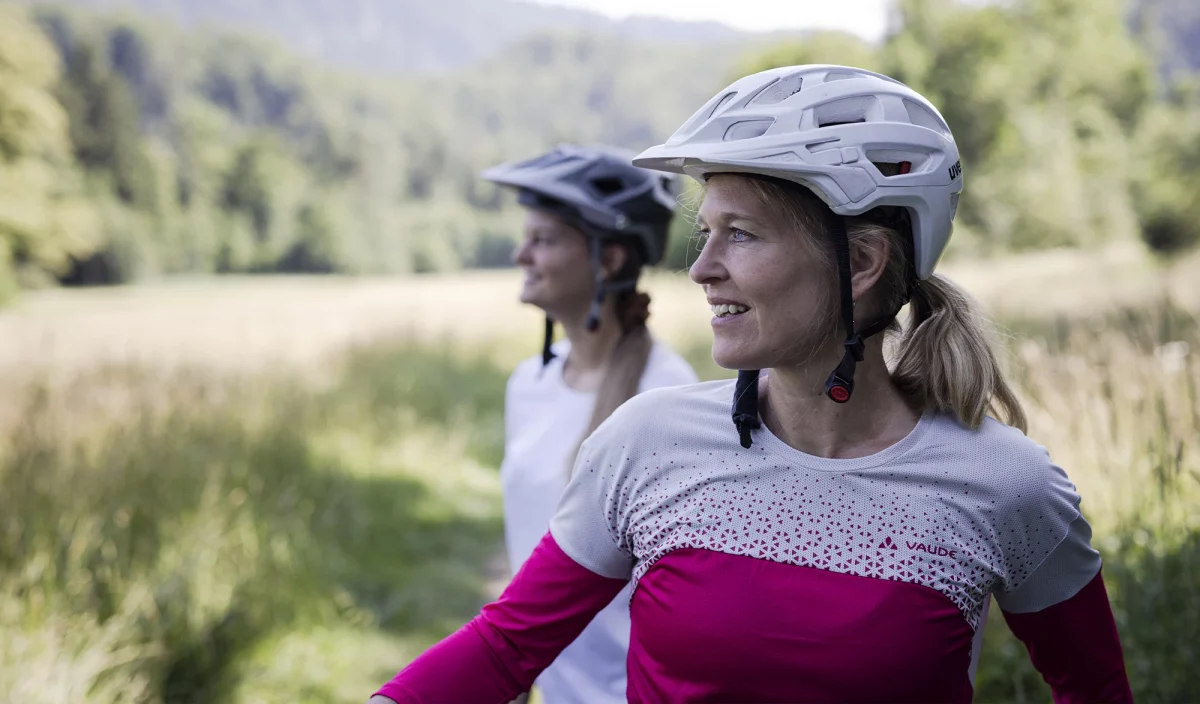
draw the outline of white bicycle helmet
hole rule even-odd
[[[963,182],[958,151],[949,127],[936,108],[920,94],[892,78],[857,68],[832,65],[803,65],[768,70],[742,78],[718,93],[663,144],[646,150],[634,159],[635,166],[685,174],[702,181],[708,173],[735,172],[762,174],[797,182],[809,188],[838,215],[860,215],[879,206],[900,206],[910,211],[916,276],[928,279],[948,242]]]
[[[899,224],[911,234],[910,278],[913,282],[930,277],[950,238],[963,180],[958,151],[949,127],[936,108],[920,94],[890,77],[857,68],[832,65],[803,65],[768,70],[739,79],[712,98],[663,144],[646,150],[632,161],[637,166],[688,175],[702,182],[713,173],[757,173],[805,185],[838,215],[853,216],[902,208],[908,218]],[[833,234],[838,263],[842,322],[846,332],[843,360],[826,382],[826,395],[839,404],[852,398],[855,366],[865,355],[864,340],[886,329],[900,309],[860,328],[856,327],[851,293],[848,243],[844,229]],[[735,392],[733,418],[744,447],[751,446],[750,430],[761,426],[757,406],[757,370],[741,370]]]

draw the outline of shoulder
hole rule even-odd
[[[990,486],[996,494],[1003,497],[1003,503],[1015,510],[1027,505],[1066,498],[1074,500],[1075,488],[1062,468],[1055,464],[1046,448],[1017,429],[988,417],[978,429],[968,429],[949,416],[941,415],[935,421],[935,441],[929,445],[933,453],[944,452],[946,461],[955,463],[964,471],[974,474],[973,480]]]
[[[967,479],[972,488],[972,499],[982,501],[996,547],[1003,556],[1003,583],[1006,591],[1019,586],[1073,534],[1082,537],[1080,555],[1087,553],[1088,559],[1096,554],[1087,544],[1087,536],[1091,534],[1082,518],[1080,496],[1065,470],[1053,461],[1047,449],[1018,430],[988,418],[979,429],[969,430],[949,419],[939,423],[940,438],[958,447],[955,459],[962,471],[972,474]]]
[[[541,356],[538,355],[529,357],[518,364],[508,378],[507,384],[510,389],[519,387],[525,384],[531,383],[539,377],[544,365]]]
[[[656,341],[652,347],[640,384],[641,391],[655,388],[698,383],[698,377],[689,363],[679,354],[666,344]]]
[[[588,442],[595,449],[617,446],[629,448],[647,447],[665,442],[669,439],[674,443],[695,434],[711,434],[715,423],[728,416],[733,390],[733,380],[718,381],[651,388],[631,398],[615,410],[589,437]]]
[[[585,441],[580,453],[581,462],[616,467],[630,467],[639,465],[642,458],[667,451],[674,446],[690,446],[711,443],[722,423],[732,425],[729,416],[734,382],[730,380],[655,388],[636,395],[616,409]]]
[[[685,434],[689,431],[711,431],[711,423],[715,418],[728,416],[734,385],[733,379],[709,382],[685,384],[650,389],[633,397],[621,406],[599,427],[594,435],[598,440],[647,435],[659,436],[677,434]]]
[[[535,385],[545,378],[544,371],[560,363],[570,351],[570,347],[567,341],[563,340],[552,344],[552,350],[556,356],[548,364],[544,363],[541,353],[533,355],[521,361],[510,375],[507,382],[507,388],[511,391]]]

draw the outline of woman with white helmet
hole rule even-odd
[[[634,153],[601,146],[563,145],[539,157],[486,169],[483,178],[514,189],[526,210],[524,238],[513,257],[525,274],[519,300],[547,313],[543,354],[522,362],[508,380],[505,407],[506,443],[501,470],[507,555],[514,574],[545,534],[568,480],[579,444],[620,405],[641,390],[696,382],[697,378],[687,362],[661,342],[654,341],[646,328],[650,296],[636,289],[643,267],[660,261],[677,200],[670,190],[671,177],[630,165]],[[625,701],[626,661],[630,629],[627,590],[611,601],[539,677],[536,683],[545,704],[600,704]],[[554,323],[562,324],[566,340],[552,345]]]
[[[993,596],[1060,702],[1132,702],[1115,625],[1075,486],[1023,431],[1024,417],[964,293],[932,271],[948,241],[962,178],[955,142],[939,111],[919,94],[890,78],[851,67],[798,65],[747,76],[718,94],[665,143],[635,158],[636,165],[692,175],[706,185],[698,222],[707,243],[689,272],[713,305],[714,359],[739,379],[644,393],[614,413],[581,447],[573,478],[543,540],[499,601],[399,673],[379,694],[398,702],[500,702],[521,690],[616,592],[633,584],[627,694],[630,701],[745,702],[969,702],[985,615]],[[907,301],[913,313],[886,360],[882,336]]]

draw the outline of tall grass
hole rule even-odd
[[[1083,512],[1094,527],[1094,543],[1103,556],[1105,574],[1137,702],[1200,702],[1200,564],[1200,353],[1200,332],[1195,315],[1164,302],[1159,305],[1075,319],[1005,321],[1012,334],[1010,364],[1031,412],[1031,436],[1049,448],[1052,457],[1068,471],[1084,496]],[[1013,639],[993,609],[977,684],[977,702],[1049,702],[1048,690],[1031,666],[1024,648]]]
[[[320,365],[324,373],[179,371],[166,374],[141,366],[112,366],[85,373],[73,381],[36,383],[10,399],[0,444],[0,700],[28,702],[356,702],[435,639],[460,625],[487,598],[488,562],[497,548],[501,529],[496,472],[501,450],[504,371],[495,361],[495,346],[470,350],[426,341],[383,340],[358,345]],[[1077,482],[1100,549],[1137,699],[1142,702],[1200,701],[1200,469],[1200,332],[1195,314],[1163,303],[1096,317],[1005,319],[1007,363],[1031,412],[1031,433]],[[1047,690],[993,609],[977,684],[979,702],[1048,702]],[[706,341],[684,346],[698,362],[708,358]],[[708,362],[699,365],[706,377],[727,375]]]
[[[20,418],[0,445],[0,700],[27,702],[104,702],[325,701],[360,698],[414,653],[466,619],[485,600],[482,566],[496,549],[500,529],[494,473],[488,468],[498,453],[504,375],[489,363],[458,358],[449,349],[382,343],[351,352],[327,390],[306,389],[285,378],[223,378],[182,374],[164,379],[133,369],[107,369],[65,386],[30,390]],[[316,642],[342,652],[323,660],[341,664],[336,671],[297,668],[310,660],[295,659]]]

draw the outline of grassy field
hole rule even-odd
[[[497,482],[505,370],[538,347],[539,317],[514,303],[512,272],[401,280],[239,279],[175,281],[122,289],[42,292],[0,312],[0,694],[0,700],[28,702],[357,702],[423,648],[468,618],[498,585],[494,562],[501,529]],[[1182,262],[1169,275],[1127,250],[1093,255],[1059,254],[948,268],[1003,325],[1006,360],[1031,411],[1031,433],[1073,475],[1096,531],[1139,702],[1200,702],[1200,450],[1199,259]],[[655,332],[683,350],[706,378],[725,374],[707,360],[707,308],[692,285],[671,274],[651,279]],[[983,702],[1049,701],[1023,650],[997,619],[989,625],[976,700]]]

